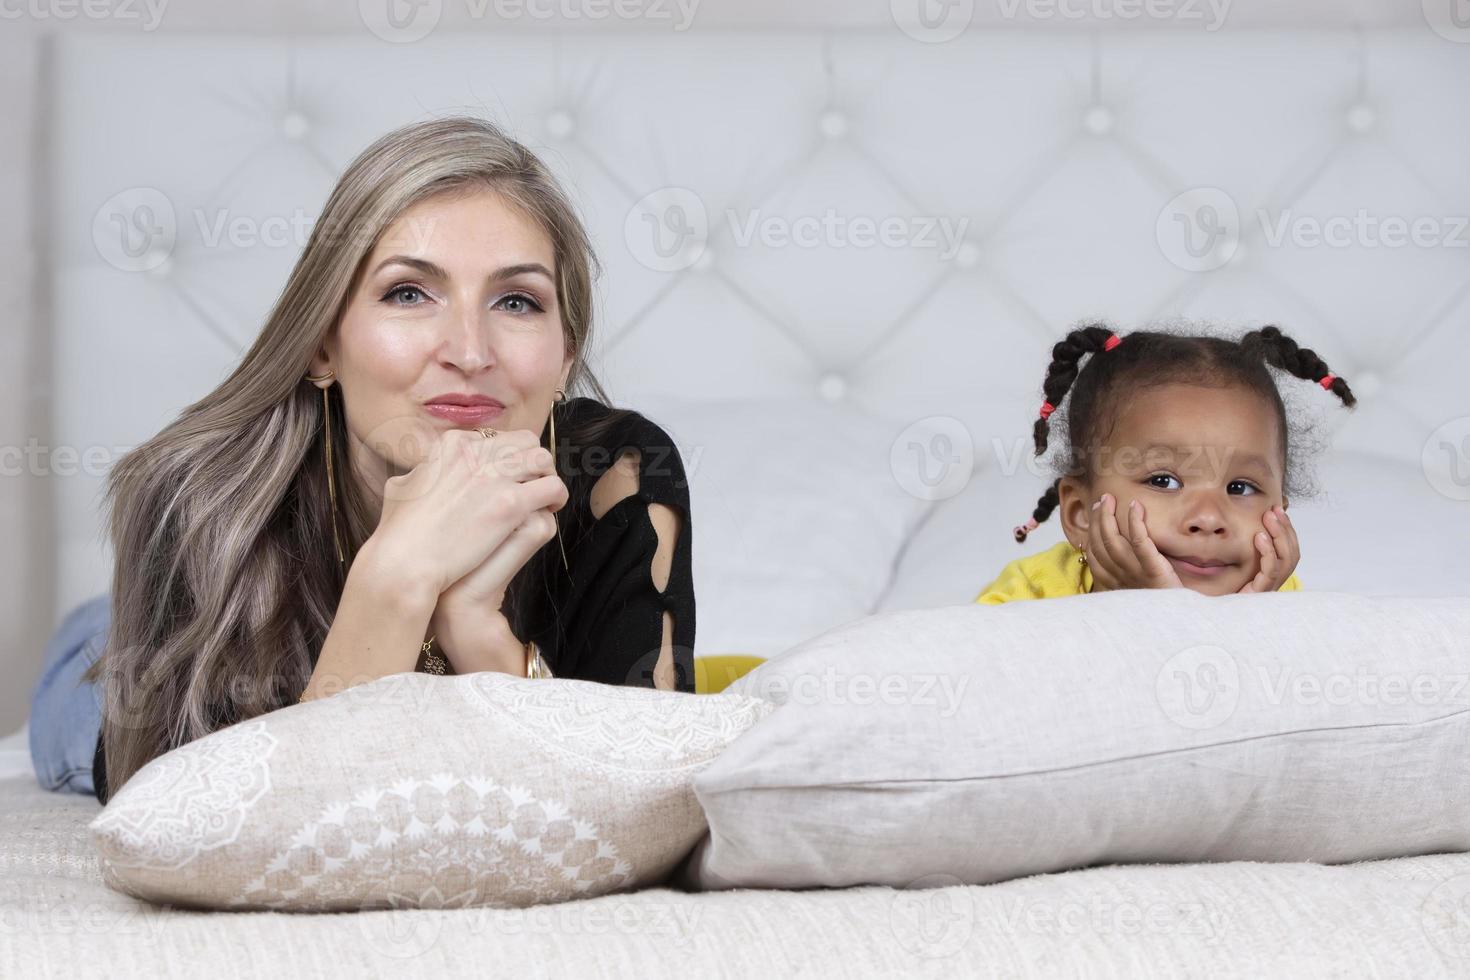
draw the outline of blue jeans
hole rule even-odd
[[[31,697],[28,731],[30,751],[38,782],[45,789],[94,794],[93,763],[101,721],[102,696],[96,684],[80,680],[84,671],[98,658],[104,646],[110,622],[111,598],[107,593],[88,599],[70,611],[46,645],[43,670]]]

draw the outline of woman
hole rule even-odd
[[[484,120],[451,118],[405,127],[376,141],[343,174],[257,341],[227,380],[113,468],[106,494],[116,561],[108,636],[84,680],[100,683],[102,711],[91,775],[99,802],[157,755],[242,719],[404,670],[456,673],[486,670],[693,691],[694,608],[688,491],[678,453],[664,431],[635,412],[612,409],[584,359],[591,340],[593,258],[586,233],[554,179],[535,156]],[[45,729],[94,695],[74,685],[33,698],[32,745],[59,744]]]

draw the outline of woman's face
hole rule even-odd
[[[1090,523],[1097,517],[1090,505],[1106,492],[1115,498],[1120,531],[1125,534],[1129,502],[1136,498],[1144,504],[1149,532],[1157,549],[1172,563],[1185,587],[1211,596],[1236,592],[1258,572],[1261,561],[1252,539],[1266,529],[1262,518],[1273,505],[1289,506],[1283,494],[1282,449],[1278,421],[1271,406],[1259,395],[1237,387],[1220,388],[1173,384],[1143,388],[1129,399],[1103,445],[1093,454],[1089,479],[1065,478],[1058,492],[1065,533],[1074,544],[1087,542]],[[1188,559],[1220,563],[1203,571]]]
[[[406,210],[385,231],[365,261],[338,325],[310,366],[314,375],[331,368],[342,388],[353,467],[375,499],[381,499],[383,480],[411,470],[445,431],[454,428],[543,431],[558,387],[563,387],[573,361],[557,303],[553,246],[538,224],[492,190],[446,194],[429,197]],[[494,402],[477,409],[432,408],[429,402],[454,396],[484,396]]]

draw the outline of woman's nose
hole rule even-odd
[[[466,372],[475,372],[494,362],[494,353],[489,331],[479,315],[479,311],[469,304],[465,304],[451,317],[452,323],[448,340],[444,348],[444,358],[455,366]]]

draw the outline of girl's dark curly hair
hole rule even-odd
[[[1120,395],[1140,387],[1171,383],[1189,383],[1220,387],[1240,387],[1261,395],[1274,409],[1281,435],[1284,463],[1289,456],[1287,415],[1284,404],[1268,365],[1325,387],[1350,408],[1357,402],[1345,380],[1331,373],[1326,363],[1312,349],[1301,347],[1273,325],[1250,331],[1237,339],[1138,330],[1109,346],[1115,330],[1102,324],[1091,324],[1075,329],[1054,346],[1043,386],[1046,406],[1032,428],[1036,457],[1044,454],[1049,443],[1051,406],[1059,406],[1068,394],[1067,436],[1071,457],[1064,468],[1072,475],[1087,473],[1088,447],[1101,444],[1117,419]],[[1024,542],[1030,530],[1047,519],[1060,502],[1060,476],[1039,499],[1029,522],[1013,530],[1017,543]]]

